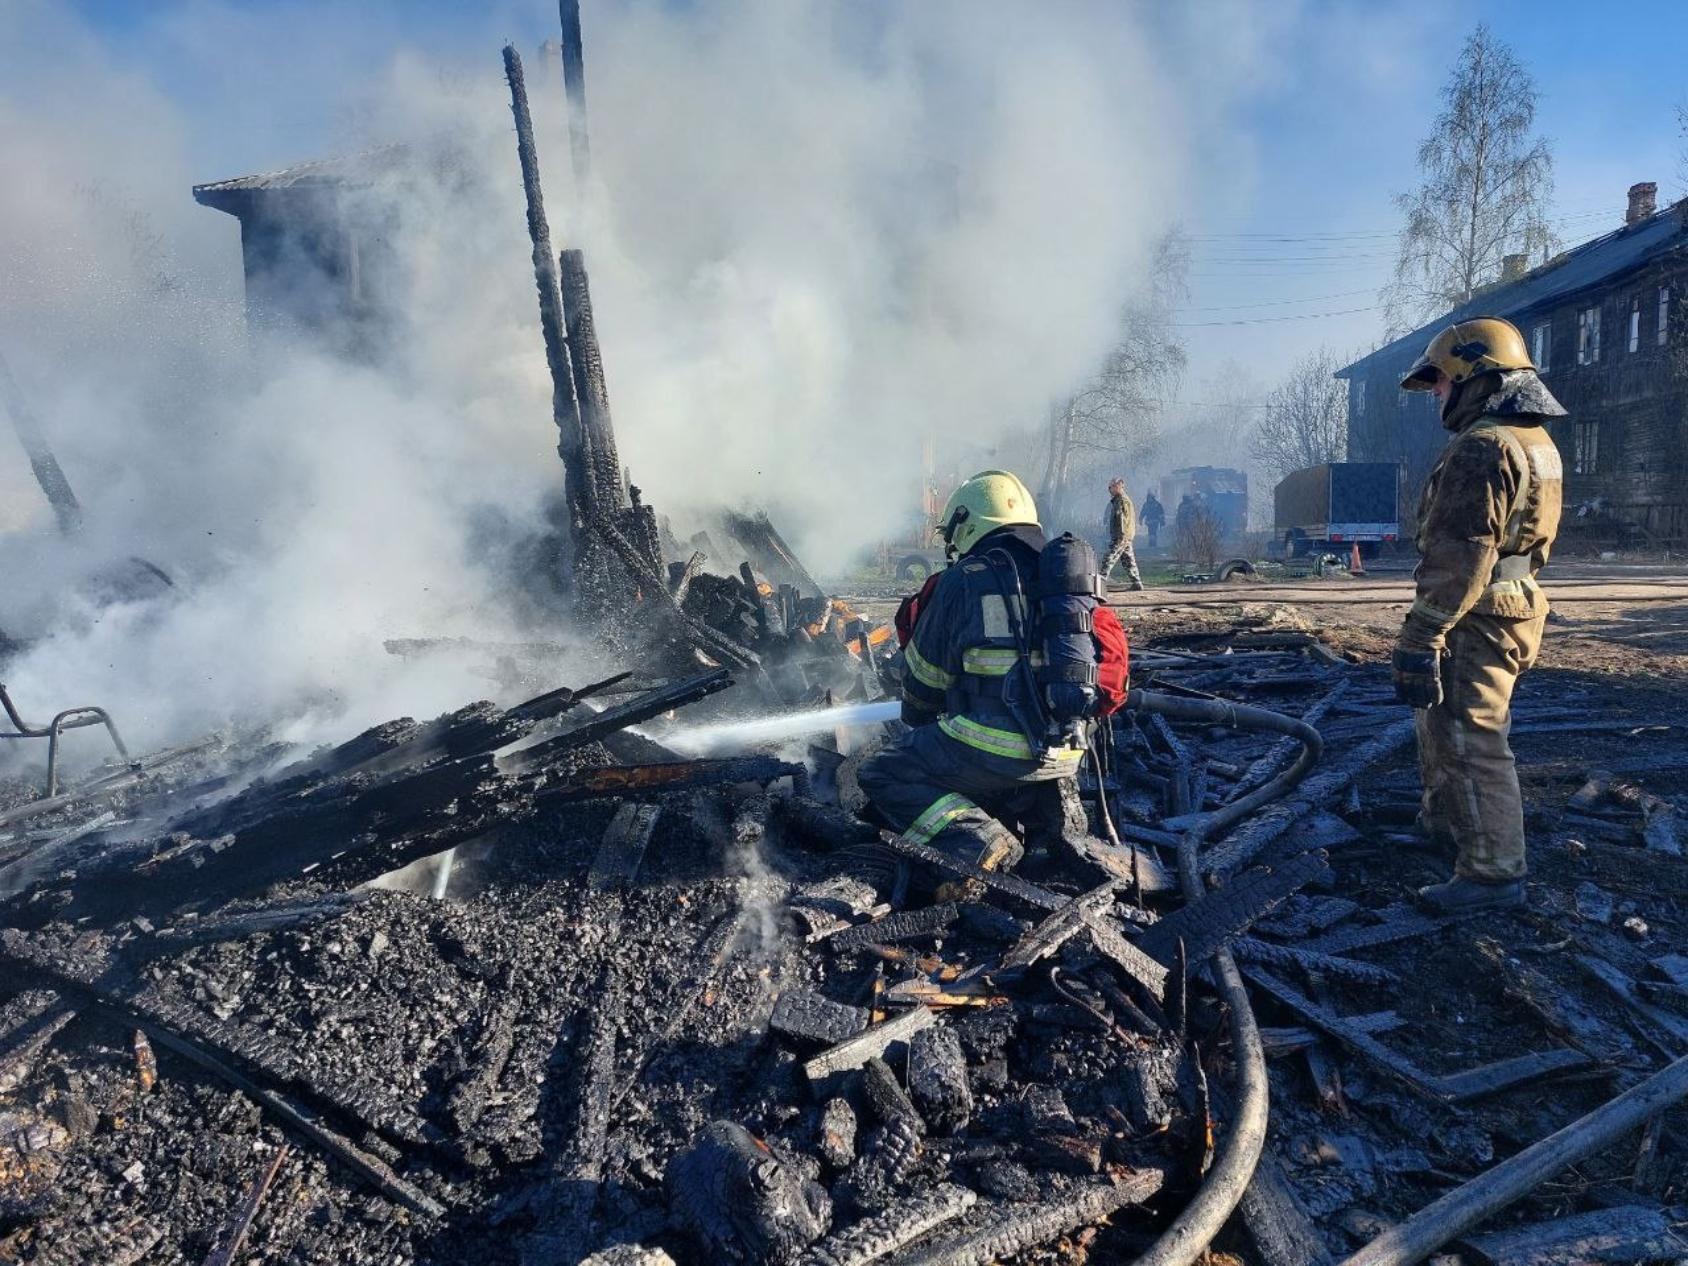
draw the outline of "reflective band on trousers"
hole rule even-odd
[[[926,660],[919,652],[915,642],[911,639],[904,651],[906,664],[911,674],[919,681],[930,688],[941,691],[947,690],[956,683],[954,676]]]
[[[927,844],[955,819],[978,807],[966,797],[952,792],[941,797],[926,809],[910,826],[904,833],[904,838],[916,843]]]
[[[1052,748],[1042,752],[1035,751],[1022,733],[987,726],[963,716],[945,716],[939,721],[940,730],[960,742],[987,753],[1012,759],[1035,760],[1045,756],[1058,762],[1083,760],[1084,752],[1074,749]]]
[[[1007,675],[1019,661],[1021,655],[1017,649],[1007,648],[973,647],[963,651],[963,669],[965,673],[994,677]]]

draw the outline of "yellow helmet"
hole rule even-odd
[[[966,554],[986,535],[1000,527],[1019,524],[1038,526],[1039,520],[1033,497],[1022,481],[1012,473],[998,470],[988,470],[975,475],[960,485],[951,495],[944,509],[937,529],[951,555]]]
[[[1451,326],[1435,336],[1401,383],[1403,390],[1426,391],[1433,387],[1435,370],[1457,385],[1480,373],[1504,370],[1534,369],[1523,336],[1516,326],[1504,319],[1488,317],[1473,319]]]

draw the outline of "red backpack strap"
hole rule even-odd
[[[899,647],[906,647],[912,637],[921,612],[928,603],[942,573],[933,571],[926,579],[919,591],[903,599],[894,617],[894,627]]]
[[[1093,636],[1099,648],[1097,685],[1100,696],[1097,707],[1098,715],[1109,716],[1124,706],[1130,683],[1128,638],[1124,629],[1111,607],[1098,604],[1093,613]]]

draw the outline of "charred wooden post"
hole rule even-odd
[[[572,166],[577,186],[584,186],[589,176],[590,159],[585,96],[583,49],[579,0],[558,0],[562,35],[561,55],[563,80],[568,103]]]
[[[628,505],[611,418],[601,350],[597,337],[583,252],[575,248],[561,251],[558,262],[563,316],[566,323],[571,373],[578,406],[586,468],[588,508],[594,513],[619,517]]]
[[[37,481],[55,513],[60,531],[66,535],[74,534],[82,526],[82,509],[10,370],[4,357],[0,355],[0,403],[10,415],[14,429],[25,452]]]
[[[562,561],[565,581],[580,591],[603,552],[588,530],[589,507],[585,500],[590,483],[581,414],[577,398],[555,260],[544,204],[532,122],[520,56],[513,46],[506,45],[503,54],[517,136],[517,149],[522,175],[544,346],[553,387],[553,418],[559,432],[559,454],[565,466],[565,495],[569,511],[568,553]]]

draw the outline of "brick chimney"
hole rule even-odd
[[[1657,184],[1653,182],[1641,182],[1631,186],[1628,191],[1628,207],[1625,219],[1626,226],[1633,225],[1654,215],[1656,211]]]
[[[1502,283],[1514,281],[1523,276],[1527,270],[1528,255],[1524,253],[1507,254],[1503,258],[1500,279]]]

